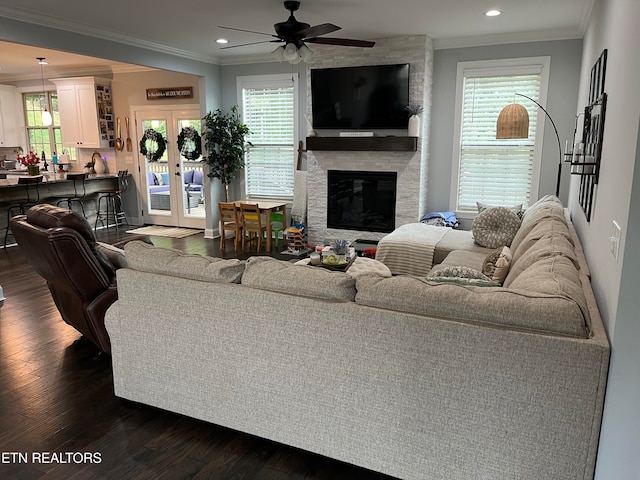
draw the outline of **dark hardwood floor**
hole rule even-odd
[[[391,479],[386,476],[256,437],[157,409],[123,402],[114,396],[110,357],[99,353],[91,343],[79,339],[79,334],[61,320],[44,281],[29,266],[17,246],[0,251],[0,281],[7,299],[0,311],[0,479],[7,479],[302,479]],[[200,234],[181,239],[152,237],[155,244],[191,252],[230,258],[236,256],[230,241],[225,253],[220,252],[218,240],[207,240]],[[113,229],[98,231],[97,239],[112,243],[127,236],[123,228],[118,235]],[[66,457],[67,452],[89,452],[88,460],[77,456]],[[55,460],[53,454],[64,455]]]

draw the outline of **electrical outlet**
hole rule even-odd
[[[609,238],[610,246],[610,250],[616,260],[618,259],[618,255],[620,243],[621,233],[621,227],[616,221],[612,221],[612,232]]]
[[[133,164],[133,157],[131,156],[126,156],[125,159],[125,163],[128,164]]]

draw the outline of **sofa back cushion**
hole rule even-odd
[[[568,232],[564,233],[556,231],[549,231],[541,233],[545,231],[544,224],[540,224],[540,228],[534,229],[528,237],[520,244],[516,254],[513,255],[511,267],[503,285],[509,287],[512,281],[520,275],[532,264],[544,258],[556,256],[563,256],[569,259],[579,270],[579,265],[574,246]]]
[[[514,255],[514,260],[517,259],[517,253],[518,247],[521,242],[531,231],[535,226],[543,220],[550,218],[557,219],[566,224],[566,220],[563,207],[559,200],[554,196],[546,196],[525,210],[520,227],[514,237],[510,247]]]
[[[126,244],[124,248],[126,260],[129,268],[150,273],[166,275],[216,283],[239,283],[244,269],[244,262],[236,259],[223,259],[194,254],[188,254],[177,250],[158,247],[139,241],[133,241]]]
[[[356,303],[373,307],[406,312],[431,317],[517,328],[540,332],[586,338],[588,330],[582,305],[566,295],[561,286],[554,290],[553,286],[547,286],[544,293],[538,293],[527,284],[525,288],[484,287],[432,283],[423,278],[408,276],[395,276],[391,278],[383,278],[375,276],[364,276],[357,279]],[[571,294],[580,294],[584,300],[583,291],[575,292],[571,284]],[[547,273],[554,282],[552,271]]]
[[[348,302],[355,300],[355,279],[346,273],[331,271],[321,267],[297,265],[292,263],[278,260],[270,257],[258,256],[247,259],[246,267],[242,276],[242,284],[253,288],[340,302]]]

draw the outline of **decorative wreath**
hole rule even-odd
[[[157,162],[163,155],[166,149],[166,142],[161,133],[156,131],[153,129],[147,129],[144,134],[140,142],[140,153],[146,157],[149,162]],[[147,149],[147,142],[151,143]]]
[[[201,141],[201,137],[195,129],[194,127],[189,126],[183,128],[178,136],[177,144],[181,155],[188,160],[194,161],[200,159],[202,152]]]

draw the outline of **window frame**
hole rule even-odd
[[[263,75],[259,75],[239,76],[236,78],[238,110],[244,122],[244,95],[243,90],[246,88],[269,88],[292,87],[293,93],[293,116],[292,120],[294,133],[292,147],[293,147],[292,162],[292,171],[295,172],[296,164],[296,154],[299,138],[298,121],[299,111],[298,88],[298,78],[297,74],[267,74]],[[247,181],[246,152],[244,174],[241,181],[241,190],[244,198],[283,200],[292,200],[294,195],[286,196],[259,195],[255,194],[251,195],[247,192]],[[292,177],[292,190],[293,188],[293,175]]]
[[[53,113],[53,102],[52,95],[57,94],[57,90],[48,90],[40,91],[21,91],[22,106],[24,117],[27,149],[32,149],[30,132],[33,130],[48,130],[49,134],[49,147],[51,154],[47,160],[51,161],[52,155],[56,150],[55,135],[55,131],[59,130],[61,134],[61,126],[54,123],[48,126],[40,125],[29,126],[29,111],[27,108],[27,96],[40,96],[45,95],[46,107],[51,114],[53,119],[55,120]],[[41,152],[35,152],[39,154]]]
[[[538,101],[546,109],[549,79],[550,57],[545,55],[540,57],[534,57],[458,62],[457,66],[456,89],[451,176],[450,201],[449,199],[450,210],[455,212],[458,218],[471,219],[477,215],[477,211],[458,208],[458,192],[460,177],[461,138],[462,129],[464,86],[467,77],[493,76],[530,73],[534,70],[539,70],[540,76],[540,87]],[[539,188],[546,117],[542,110],[534,104],[536,115],[536,131],[534,144],[531,180],[531,188],[529,194],[532,203],[537,199]],[[531,100],[516,96],[514,90],[514,102],[520,103],[527,107]]]

